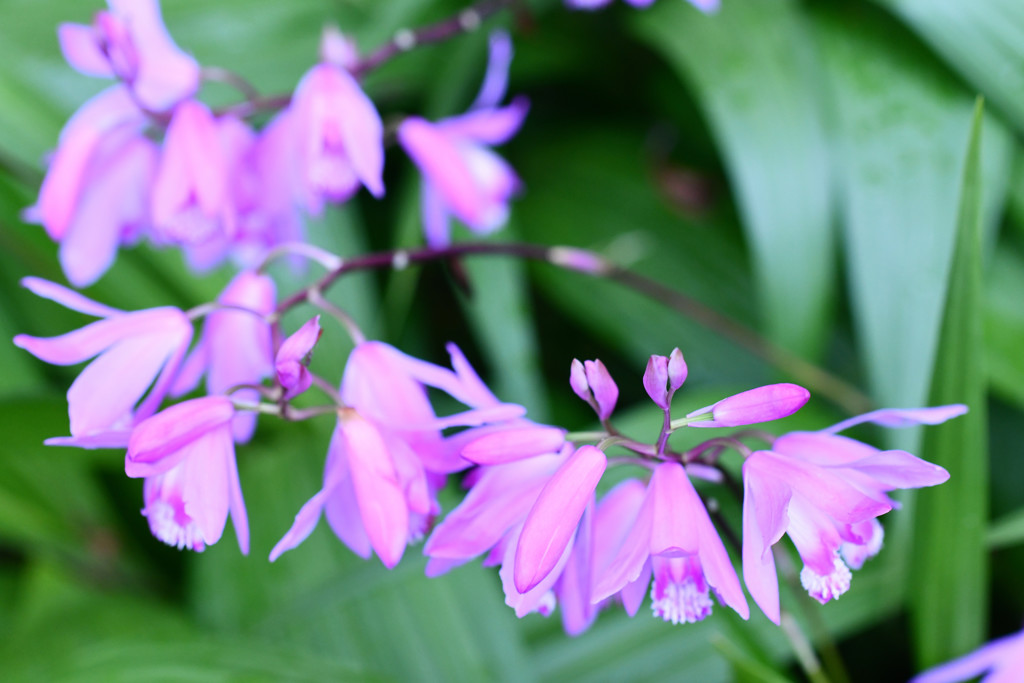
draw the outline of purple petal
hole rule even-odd
[[[593,503],[586,508],[580,522],[570,555],[554,587],[562,616],[563,628],[569,636],[576,636],[588,629],[596,617],[597,609],[591,602],[591,594],[593,569],[592,560],[593,532]]]
[[[491,146],[501,145],[509,141],[520,129],[530,108],[529,100],[521,95],[504,107],[474,110],[439,121],[435,125],[447,137],[452,140],[460,139]]]
[[[329,492],[324,509],[328,522],[336,536],[351,550],[360,557],[367,559],[371,556],[373,549],[362,520],[357,496],[348,462],[348,446],[339,422],[333,433],[329,447],[324,476],[324,490]]]
[[[88,449],[122,449],[128,446],[131,431],[127,429],[104,431],[77,437],[54,437],[44,440],[44,445],[74,447]]]
[[[36,295],[59,303],[67,308],[96,317],[109,317],[124,313],[124,311],[110,307],[87,298],[75,291],[58,284],[40,278],[28,276],[22,279],[21,284]]]
[[[93,26],[70,23],[63,23],[58,26],[58,38],[63,56],[70,66],[82,74],[97,77],[113,77],[114,73],[107,57],[100,48],[97,34]]]
[[[151,476],[164,471],[181,459],[182,449],[206,434],[228,425],[235,411],[229,398],[218,396],[209,396],[183,402],[170,407],[137,425],[132,432],[126,456],[126,472],[129,477]]]
[[[992,672],[984,679],[985,683],[996,680],[996,674],[1009,674],[1005,679],[1005,683],[1011,683],[1021,671],[1021,660],[1024,656],[1024,635],[1018,633],[997,639],[964,656],[928,670],[914,677],[909,683],[956,683],[972,679],[985,672]]]
[[[500,464],[510,461],[559,451],[565,440],[565,431],[559,428],[539,425],[529,425],[524,427],[503,429],[488,433],[468,443],[460,453],[466,459],[478,464]]]
[[[886,486],[887,490],[914,488],[938,485],[948,480],[950,475],[944,468],[921,459],[907,452],[898,450],[877,452],[869,457],[854,463],[850,467],[873,478]]]
[[[275,360],[275,367],[277,379],[285,390],[283,399],[287,400],[307,390],[312,385],[312,378],[308,369],[309,358],[315,345],[323,332],[319,323],[320,316],[318,315],[312,319],[308,321],[282,343]]]
[[[100,93],[85,103],[70,119],[61,132],[60,141],[40,190],[39,199],[32,212],[43,225],[51,239],[61,240],[70,224],[78,203],[83,183],[88,179],[88,166],[103,135],[121,125],[140,127],[145,123],[145,118],[127,89],[121,86],[115,86]]]
[[[571,554],[571,545],[567,543],[553,568],[544,579],[528,591],[522,592],[518,590],[513,579],[516,569],[516,558],[521,528],[511,531],[509,540],[505,545],[499,574],[506,597],[506,604],[514,609],[516,616],[520,618],[532,612],[539,612],[547,617],[554,608],[556,600],[552,590]]]
[[[744,582],[751,596],[767,617],[776,624],[780,624],[780,607],[777,575],[771,546],[779,541],[789,525],[787,510],[792,494],[786,482],[761,469],[761,457],[765,452],[755,452],[745,462],[743,468],[744,489],[742,525],[742,567]]]
[[[871,456],[879,452],[876,448],[850,438],[818,432],[791,432],[780,437],[772,444],[772,451],[788,457],[797,458],[816,465],[830,467],[845,466]]]
[[[652,355],[649,360],[643,378],[643,384],[649,396],[656,405],[663,409],[668,409],[668,358],[664,356]]]
[[[577,359],[572,360],[570,372],[570,385],[575,394],[581,399],[593,405],[593,398],[591,394],[584,367],[582,362]]]
[[[653,501],[653,523],[649,547],[651,555],[664,555],[668,557],[678,557],[682,555],[696,555],[699,549],[698,529],[694,525],[694,516],[701,512],[706,515],[701,502],[688,479],[682,465],[678,463],[663,463],[655,468],[650,481],[650,495]]]
[[[722,400],[713,405],[688,414],[687,417],[696,417],[711,412],[712,420],[691,422],[688,426],[695,427],[733,427],[759,423],[787,417],[801,408],[808,401],[810,394],[805,388],[793,384],[773,384],[749,390]]]
[[[222,535],[229,511],[231,494],[231,476],[229,471],[234,465],[234,446],[229,429],[221,428],[205,432],[181,448],[181,462],[184,469],[183,496],[186,513],[194,519],[207,545],[215,544]]]
[[[519,593],[527,593],[549,575],[561,556],[574,533],[585,508],[593,497],[593,493],[607,465],[607,459],[603,452],[592,446],[581,446],[552,477],[544,487],[526,518],[516,551],[514,582]]]
[[[450,232],[450,215],[441,194],[428,180],[424,178],[421,191],[422,203],[422,216],[425,240],[428,246],[435,248],[447,247],[451,243]]]
[[[676,391],[684,384],[688,374],[688,369],[682,354],[677,347],[670,353],[668,366],[669,386],[670,393]]]
[[[696,527],[699,540],[699,560],[707,581],[715,590],[716,594],[722,602],[732,608],[744,619],[749,619],[749,608],[738,578],[727,551],[702,502],[691,484],[686,494],[689,498],[688,506],[692,512],[690,519]]]
[[[592,601],[598,602],[607,598],[639,579],[645,568],[649,571],[650,543],[652,529],[654,521],[654,502],[651,488],[648,484],[642,503],[629,530],[612,559],[603,563],[604,551],[601,551],[603,569],[599,569],[595,582]]]
[[[318,523],[327,498],[332,492],[326,489],[322,489],[306,502],[296,515],[292,526],[274,547],[269,556],[269,561],[273,562],[285,552],[295,548],[310,535]]]
[[[475,371],[459,348],[453,343],[449,342],[446,347],[451,359],[453,369],[460,382],[460,392],[453,395],[468,406],[479,407],[500,403]]]
[[[237,540],[241,551],[243,555],[248,555],[250,543],[248,520],[240,483],[236,460],[233,449],[228,461],[229,509]]]
[[[598,360],[584,362],[584,367],[588,384],[597,404],[599,418],[603,421],[607,420],[614,410],[618,396],[618,388],[602,362]]]
[[[502,100],[506,91],[510,64],[514,54],[512,41],[508,33],[503,30],[494,30],[489,37],[489,51],[487,68],[481,88],[470,109],[491,108]]]
[[[958,404],[942,406],[912,409],[881,409],[848,419],[822,431],[826,433],[834,434],[864,422],[872,422],[888,428],[905,428],[921,424],[937,425],[966,413],[968,409],[966,405]]]
[[[384,187],[382,177],[384,161],[383,136],[383,124],[373,103],[350,74],[339,69],[341,89],[339,89],[338,102],[344,115],[340,117],[341,132],[349,158],[356,174],[373,196],[379,198],[384,195]]]
[[[199,66],[195,59],[185,53],[176,45],[164,26],[157,0],[109,0],[111,10],[123,17],[130,30],[132,44],[138,56],[138,66],[132,86],[141,102],[150,109],[160,111],[168,109],[177,102],[193,95],[199,86]]]

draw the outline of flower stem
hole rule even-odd
[[[447,19],[416,29],[402,29],[396,32],[392,39],[361,60],[352,70],[354,76],[358,78],[378,67],[395,56],[423,45],[442,42],[462,33],[477,30],[484,20],[504,9],[520,2],[520,0],[481,0]]]
[[[314,290],[325,291],[338,279],[347,273],[360,270],[390,268],[400,270],[412,264],[478,255],[497,255],[545,262],[569,270],[597,277],[604,277],[646,295],[727,338],[731,339],[771,364],[776,366],[813,391],[824,396],[851,415],[863,413],[872,408],[871,400],[857,388],[832,374],[773,344],[748,327],[716,311],[697,300],[649,278],[619,267],[596,253],[572,247],[538,245],[523,243],[478,242],[457,244],[442,248],[401,249],[367,254],[349,259],[308,288],[297,292],[280,303],[277,311],[285,311],[309,298]]]

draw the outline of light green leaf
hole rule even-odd
[[[944,300],[954,246],[956,206],[971,99],[941,67],[897,26],[878,13],[859,6],[858,11],[820,10],[815,20],[837,127],[840,185],[844,206],[844,234],[853,313],[871,392],[880,404],[899,406],[923,405],[935,359]],[[901,444],[912,449],[913,433],[903,433]]]
[[[704,15],[684,3],[665,2],[638,16],[636,24],[642,34],[695,89],[724,157],[752,250],[759,297],[764,308],[763,325],[769,338],[785,348],[814,358],[823,351],[834,288],[832,208],[832,186],[824,126],[815,87],[818,74],[808,35],[795,2],[763,0],[759,2],[727,2],[713,15]]]
[[[932,404],[966,403],[971,411],[965,416],[926,430],[922,456],[948,469],[951,479],[941,486],[918,495],[914,543],[911,612],[918,663],[922,666],[934,665],[975,648],[983,641],[986,630],[988,560],[985,534],[988,506],[988,473],[985,381],[982,354],[980,223],[982,183],[981,161],[982,106],[980,100],[976,108],[961,186],[955,254],[930,396]]]

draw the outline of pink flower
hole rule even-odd
[[[592,407],[602,422],[608,420],[614,410],[619,392],[617,387],[601,360],[586,361],[582,363],[575,358],[571,363],[570,384],[574,392],[578,396]]]
[[[423,174],[423,221],[427,243],[432,246],[446,246],[450,241],[449,216],[454,215],[473,231],[482,234],[493,232],[505,223],[508,213],[508,202],[520,187],[519,179],[507,163],[486,146],[507,142],[518,130],[528,110],[526,98],[518,98],[505,108],[496,107],[505,92],[508,68],[512,54],[512,44],[506,33],[494,33],[491,38],[488,70],[479,95],[467,113],[432,123],[418,117],[409,117],[398,127],[398,141]]]
[[[570,8],[584,10],[594,10],[602,8],[610,3],[612,0],[565,0],[565,4]],[[690,4],[705,13],[711,13],[717,11],[720,5],[720,0],[689,0]],[[646,8],[653,4],[654,0],[626,0],[627,3],[637,8]]]
[[[166,394],[179,368],[193,333],[191,321],[180,309],[168,307],[125,312],[102,305],[57,284],[31,277],[23,280],[22,284],[39,296],[53,300],[69,308],[101,319],[75,331],[54,338],[40,338],[21,334],[14,338],[14,343],[44,361],[60,365],[75,364],[96,356],[74,381],[68,392],[70,428],[72,437],[89,437],[111,432],[124,432],[135,423],[153,414]],[[98,441],[90,447],[116,444],[120,438]]]
[[[120,79],[129,86],[135,99],[147,109],[160,112],[170,109],[178,102],[192,96],[199,87],[200,68],[196,60],[182,51],[169,35],[163,23],[158,2],[154,0],[107,0],[111,11],[101,11],[96,14],[92,26],[66,23],[59,26],[58,35],[65,58],[72,67],[86,75]]]
[[[276,378],[284,391],[282,399],[288,400],[306,391],[312,384],[313,379],[308,369],[313,348],[321,336],[322,330],[319,323],[319,315],[305,323],[302,327],[282,343],[275,359]]]
[[[407,356],[387,344],[372,341],[359,344],[350,355],[341,385],[341,397],[348,407],[339,409],[339,420],[329,448],[323,487],[299,512],[292,527],[272,551],[271,560],[302,542],[316,525],[322,510],[339,538],[361,557],[369,557],[372,550],[389,569],[398,563],[406,545],[422,536],[439,510],[435,492],[443,485],[445,474],[469,466],[447,442],[440,430],[457,426],[470,427],[520,418],[524,412],[521,407],[497,402],[454,345],[449,345],[454,371]],[[426,386],[438,388],[472,409],[445,417],[437,417],[428,398]]]
[[[249,536],[246,512],[237,471],[231,425],[235,410],[229,398],[212,396],[179,403],[139,423],[132,432],[127,451],[125,466],[128,477],[145,477],[143,511],[155,536],[166,544],[200,550],[219,541],[230,512],[242,554],[248,554]]]
[[[207,106],[195,100],[186,100],[175,108],[165,136],[157,173],[152,190],[152,205],[153,237],[155,242],[195,246],[233,236],[235,229],[235,212],[229,191],[227,158],[220,135],[220,126]]]
[[[320,213],[325,199],[340,202],[349,199],[363,184],[376,198],[384,195],[382,175],[384,159],[383,142],[383,125],[375,106],[343,64],[326,61],[315,66],[304,75],[296,88],[288,114],[292,131],[300,198],[310,212],[315,215]],[[326,58],[341,57],[329,45],[323,51]]]
[[[592,599],[594,603],[621,592],[628,611],[637,609],[644,587],[654,578],[651,594],[653,614],[673,623],[700,621],[711,613],[710,591],[745,619],[749,618],[749,609],[727,552],[700,498],[680,463],[662,463],[655,468],[645,494],[641,499],[635,484],[619,494],[615,509],[620,518],[612,524],[620,525],[627,519],[633,520],[629,532],[609,535],[622,538],[616,549],[611,543],[597,553],[599,568]]]
[[[805,405],[811,394],[806,389],[797,385],[784,383],[763,386],[728,397],[714,404],[688,414],[687,427],[734,427],[760,423],[783,418],[793,414]],[[697,420],[692,418],[704,418]]]
[[[123,87],[115,87],[97,95],[80,108],[64,127],[36,204],[25,211],[25,220],[42,224],[51,238],[60,243],[59,257],[63,269],[71,284],[81,287],[94,283],[112,264],[119,244],[134,240],[149,225],[148,192],[155,170],[157,152],[155,144],[141,134],[146,119]]]
[[[225,395],[235,387],[257,384],[273,373],[273,356],[270,323],[265,318],[275,310],[276,288],[271,277],[251,271],[241,271],[229,284],[216,300],[224,308],[212,312],[206,317],[201,338],[186,360],[173,389],[174,394],[179,395],[192,390],[202,374],[206,373],[208,394]],[[243,444],[250,439],[255,428],[256,414],[251,412],[241,412],[234,419],[235,440]],[[231,393],[235,399],[250,403],[259,401],[257,389],[243,388]]]
[[[1024,667],[1024,631],[994,640],[971,653],[922,673],[911,679],[910,683],[956,683],[975,679],[978,675],[984,675],[980,683],[1012,683],[1019,680]]]
[[[833,431],[866,421],[900,427],[915,424],[935,424],[965,412],[965,406],[944,406],[935,408],[875,411],[819,432],[792,432],[776,439],[770,451],[756,451],[744,462],[743,541],[743,571],[745,583],[755,601],[772,621],[779,624],[780,612],[778,588],[772,546],[788,533],[805,564],[800,579],[810,594],[823,603],[840,596],[849,588],[851,577],[849,565],[858,569],[865,559],[881,550],[882,528],[875,518],[898,506],[886,493],[897,488],[915,488],[940,484],[950,476],[944,469],[921,460],[903,450],[882,451],[849,438],[835,435]]]

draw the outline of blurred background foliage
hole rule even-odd
[[[568,12],[556,1],[534,0],[486,25],[511,27],[517,49],[510,90],[529,95],[533,106],[523,131],[503,150],[526,183],[502,238],[587,247],[681,291],[860,388],[880,407],[969,401],[970,416],[928,434],[859,432],[880,445],[914,449],[951,470],[950,483],[922,492],[886,519],[888,548],[860,572],[841,601],[805,611],[807,595],[783,594],[814,639],[835,639],[852,680],[894,681],[1019,627],[1024,611],[1024,420],[1024,5],[1017,0],[723,0],[720,14],[705,17],[681,0],[660,0],[646,12],[619,3],[597,13]],[[672,627],[642,614],[632,621],[613,608],[582,638],[564,637],[557,617],[516,619],[503,602],[497,575],[474,564],[429,581],[415,547],[395,572],[354,557],[322,525],[306,543],[271,566],[264,557],[318,484],[331,421],[294,425],[265,424],[238,458],[253,531],[252,556],[243,559],[229,539],[198,556],[166,548],[151,538],[140,510],[141,482],[124,478],[120,452],[43,448],[42,439],[68,431],[64,393],[76,370],[45,366],[7,342],[0,347],[0,673],[3,680],[590,680],[635,679],[776,681],[800,677],[782,634],[758,613],[746,624],[724,608],[700,625]],[[592,419],[566,383],[571,358],[603,358],[622,388],[622,426],[640,436],[658,420],[639,383],[647,356],[682,347],[692,372],[677,405],[688,411],[738,388],[789,377],[735,341],[617,285],[536,265],[484,259],[466,262],[473,293],[458,293],[443,267],[350,277],[331,292],[371,333],[422,357],[442,362],[444,341],[460,343],[503,398],[524,403],[536,419],[584,429]],[[54,34],[59,21],[87,22],[100,5],[76,0],[0,0],[0,336],[57,334],[81,325],[82,317],[28,295],[17,282],[29,274],[62,281],[52,242],[18,216],[35,199],[47,155],[70,113],[105,84],[80,76],[63,63]],[[165,0],[164,17],[176,40],[203,63],[235,69],[268,94],[288,92],[316,58],[320,28],[335,22],[367,52],[400,29],[447,17],[464,3],[421,0]],[[473,97],[485,63],[486,31],[397,57],[365,81],[385,117],[414,112],[436,117],[460,112]],[[392,149],[386,168],[387,200],[377,203],[361,197],[309,225],[315,240],[344,254],[419,243],[418,180],[412,164]],[[231,272],[192,277],[177,254],[143,247],[123,252],[112,270],[86,294],[118,307],[192,306],[215,297]],[[777,429],[822,427],[843,416],[842,409],[819,397]],[[346,355],[339,329],[328,329],[313,367],[338,378]],[[202,95],[212,103],[231,101],[232,92],[212,85]]]

